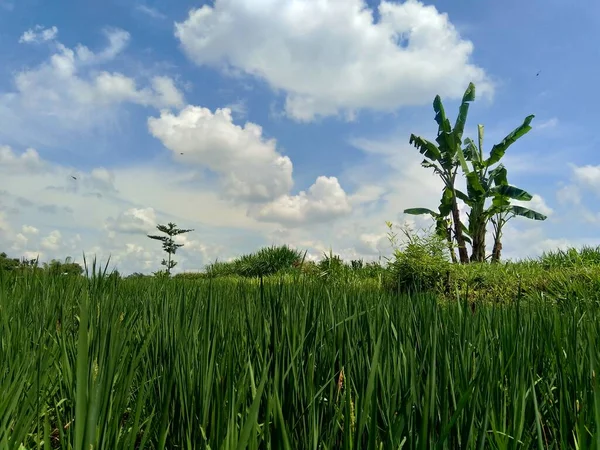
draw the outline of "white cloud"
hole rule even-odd
[[[391,244],[386,233],[380,233],[376,234],[370,233],[364,233],[359,236],[358,241],[356,247],[359,252],[365,254],[375,255],[384,254],[390,249]]]
[[[58,42],[53,45],[55,49],[48,59],[37,66],[20,71],[13,76],[14,91],[0,93],[0,121],[4,125],[0,136],[27,145],[46,145],[50,142],[55,145],[64,145],[64,139],[101,125],[115,125],[118,106],[128,103],[157,108],[179,107],[184,104],[183,94],[178,90],[171,78],[164,76],[150,76],[145,86],[139,84],[137,80],[122,73],[101,70],[102,65],[112,61],[123,52],[129,41],[129,33],[118,29],[106,29],[105,33],[108,43],[104,49],[93,51],[81,44],[72,49]],[[61,133],[65,133],[59,138],[51,139]]]
[[[535,129],[549,129],[554,128],[558,126],[559,122],[558,118],[554,117],[542,122],[535,127]]]
[[[62,243],[62,236],[59,230],[53,230],[52,232],[42,239],[41,243],[41,247],[47,250],[58,250]]]
[[[358,190],[349,196],[349,202],[353,205],[357,205],[374,202],[380,199],[385,193],[385,188],[381,186],[377,185],[366,184],[360,186]]]
[[[113,60],[117,55],[121,54],[128,44],[130,40],[130,34],[124,30],[116,28],[108,28],[103,30],[103,33],[108,41],[108,46],[99,52],[93,52],[87,47],[81,44],[76,46],[75,54],[79,62],[84,65],[101,64]]]
[[[585,187],[593,191],[598,194],[600,194],[600,165],[595,166],[591,165],[587,165],[583,166],[572,166],[573,171],[573,175],[576,182]]]
[[[149,207],[147,208],[131,208],[121,213],[116,219],[108,218],[105,224],[105,228],[111,232],[110,236],[114,236],[114,232],[140,234],[146,234],[152,231],[157,225],[155,212],[153,208]]]
[[[40,25],[36,25],[35,27],[24,32],[20,38],[18,43],[37,43],[54,40],[58,34],[58,29],[55,25],[50,28],[45,28]]]
[[[168,17],[167,16],[155,8],[150,7],[146,5],[141,4],[137,5],[136,5],[135,9],[140,12],[154,19],[165,19]]]
[[[167,111],[162,111],[159,118],[152,117],[147,120],[151,134],[160,140],[174,155],[177,161],[207,168],[219,175],[226,195],[230,198],[248,201],[268,201],[287,193],[292,186],[292,163],[287,156],[283,156],[277,151],[275,139],[265,139],[262,134],[262,127],[249,121],[242,127],[233,123],[230,109],[225,108],[216,110],[214,114],[208,109],[189,105],[176,115]]]
[[[22,228],[23,233],[27,234],[31,234],[35,235],[39,234],[39,230],[35,227],[27,225],[23,225]]]
[[[553,209],[548,206],[545,201],[541,196],[537,194],[533,194],[531,201],[512,201],[513,204],[531,209],[547,216],[551,216],[554,212]]]
[[[238,118],[243,118],[247,116],[247,104],[245,100],[238,100],[225,106],[227,109],[231,110],[232,113],[237,115]]]
[[[577,185],[570,184],[561,187],[557,190],[556,195],[557,200],[559,204],[563,206],[568,205],[581,205],[581,193]]]
[[[0,146],[0,171],[7,170],[12,172],[16,171],[29,173],[39,171],[43,169],[44,165],[35,149],[29,148],[19,155],[14,152],[10,146]]]
[[[190,12],[186,20],[175,25],[175,33],[188,57],[198,64],[221,67],[230,73],[237,71],[265,80],[273,89],[286,91],[286,113],[297,120],[307,121],[319,116],[343,114],[351,120],[357,110],[365,108],[390,112],[400,107],[429,103],[436,94],[453,98],[460,97],[471,80],[476,83],[480,94],[492,94],[494,88],[483,70],[469,61],[474,47],[470,41],[462,39],[447,15],[416,0],[408,0],[402,3],[382,1],[378,8],[380,20],[374,24],[372,10],[361,0],[334,1],[284,0],[216,0],[213,6],[205,5]]]
[[[302,191],[297,195],[284,195],[261,207],[256,213],[257,219],[281,223],[290,226],[295,226],[307,223],[317,223],[331,220],[337,217],[349,214],[352,209],[345,192],[341,187],[336,177],[328,177],[320,176],[307,192]]]
[[[22,233],[18,233],[14,238],[12,248],[16,250],[21,249],[27,244],[28,240],[28,238],[24,235]]]
[[[92,169],[90,176],[86,181],[89,179],[91,187],[98,189],[102,191],[115,191],[114,183],[115,181],[115,176],[113,172],[102,167]]]

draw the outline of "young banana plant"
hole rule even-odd
[[[511,218],[518,215],[536,220],[544,220],[546,216],[527,208],[511,204],[511,200],[524,201],[530,201],[533,197],[524,190],[509,184],[507,180],[507,170],[503,164],[496,165],[502,158],[509,146],[532,129],[530,124],[535,116],[531,115],[525,118],[524,122],[507,136],[498,144],[494,145],[488,158],[484,159],[483,150],[484,125],[478,125],[478,146],[469,138],[465,139],[466,149],[458,149],[458,158],[467,182],[467,194],[456,190],[457,197],[463,200],[470,208],[467,235],[471,237],[472,251],[470,262],[484,262],[486,258],[486,246],[485,241],[487,225],[491,220],[494,225],[494,250],[492,256],[493,261],[498,261],[500,256],[502,227]],[[486,199],[492,199],[491,205],[486,208]]]
[[[422,167],[431,168],[440,177],[444,184],[444,190],[443,197],[448,196],[450,210],[443,218],[451,214],[454,227],[454,237],[457,241],[460,263],[469,263],[464,232],[465,227],[460,218],[455,185],[455,181],[459,165],[457,157],[462,144],[462,138],[470,104],[475,98],[475,84],[470,83],[463,96],[458,115],[453,128],[447,118],[440,96],[436,96],[433,103],[434,110],[436,114],[435,119],[438,125],[437,144],[418,136],[411,134],[409,143],[416,147],[425,158],[421,163]],[[429,210],[423,210],[417,214],[429,214]]]

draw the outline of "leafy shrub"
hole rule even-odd
[[[284,245],[285,246],[277,246],[265,247],[254,253],[244,255],[230,262],[216,262],[207,266],[206,272],[211,276],[219,276],[217,277],[236,275],[247,277],[258,277],[271,275],[282,272],[290,271],[297,267],[299,267],[304,257],[303,253]]]
[[[400,249],[396,243],[394,234],[390,239],[394,248],[393,256],[388,262],[387,272],[384,281],[384,286],[388,289],[403,292],[414,292],[441,291],[451,265],[447,256],[447,245],[442,239],[433,233],[417,234],[407,229],[403,231],[407,238],[407,243],[404,249]]]
[[[580,249],[572,248],[565,250],[560,249],[555,251],[544,252],[538,261],[546,268],[552,268],[556,267],[563,268],[571,267],[594,266],[600,265],[600,246],[594,248],[594,247],[585,246]]]
[[[207,276],[214,277],[221,277],[235,275],[236,271],[235,261],[226,262],[220,261],[214,261],[216,262],[207,265],[205,271]]]
[[[324,258],[318,262],[317,266],[319,270],[322,277],[326,277],[339,276],[343,274],[347,268],[343,261],[339,255],[334,255],[332,251],[328,254],[324,253]]]

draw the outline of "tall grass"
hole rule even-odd
[[[597,304],[573,293],[559,306],[531,298],[504,305],[479,306],[474,313],[464,301],[441,304],[429,295],[398,296],[358,284],[346,285],[298,279],[297,283],[242,282],[214,279],[197,281],[146,279],[121,280],[94,273],[89,277],[51,276],[36,273],[0,274],[0,448],[127,449],[242,449],[426,449],[600,448],[600,397],[597,376],[600,357],[600,312]]]

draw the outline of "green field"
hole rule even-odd
[[[582,288],[565,289],[563,296],[551,297],[520,292],[511,302],[470,302],[463,296],[443,301],[434,293],[401,294],[364,282],[339,282],[312,276],[271,276],[261,281],[228,278],[198,279],[148,277],[123,279],[105,276],[54,276],[44,272],[0,272],[0,448],[127,449],[231,449],[238,448],[261,449],[425,449],[600,448],[600,398],[596,374],[600,357],[600,311],[598,301]]]

